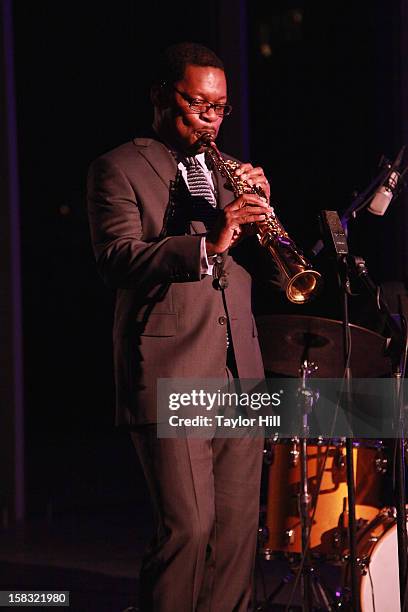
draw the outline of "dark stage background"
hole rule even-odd
[[[152,55],[168,43],[190,39],[210,45],[224,57],[227,69],[240,70],[241,86],[245,87],[249,112],[240,104],[237,83],[231,82],[231,102],[240,109],[243,138],[236,140],[225,126],[222,148],[264,167],[271,180],[280,218],[291,235],[307,249],[319,238],[317,217],[320,209],[345,210],[356,191],[364,189],[376,174],[381,154],[393,159],[404,142],[403,132],[401,59],[403,39],[399,18],[400,5],[377,1],[350,5],[302,0],[273,2],[207,2],[200,8],[192,2],[149,2],[141,14],[140,3],[123,0],[115,3],[42,2],[13,4],[21,218],[23,300],[26,485],[26,516],[41,516],[100,509],[136,501],[146,494],[127,435],[113,429],[114,400],[111,348],[111,330],[114,294],[98,278],[90,246],[85,203],[85,184],[88,165],[96,156],[128,140],[149,125],[152,115],[147,93]],[[359,218],[351,230],[350,244],[353,251],[364,256],[375,282],[404,281],[406,271],[404,195],[392,205],[384,218]],[[338,315],[336,296],[326,292],[301,314]],[[282,300],[270,305],[261,291],[259,311],[294,312]],[[365,300],[357,299],[356,320],[360,317]]]

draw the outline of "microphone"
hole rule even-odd
[[[385,165],[383,156],[381,161],[382,171],[364,192],[357,197],[342,216],[340,222],[345,231],[345,236],[347,236],[347,224],[350,218],[355,218],[358,212],[365,208],[372,214],[379,216],[384,215],[392,199],[397,193],[398,187],[408,169],[408,165],[400,172],[400,167],[406,146],[404,145],[399,152],[394,162],[386,161]],[[316,256],[320,253],[324,246],[323,240],[319,239],[311,250],[312,256]],[[321,228],[324,221],[327,229],[333,221],[337,222],[334,216],[335,211],[331,211],[332,215],[321,220]],[[337,234],[340,235],[340,227],[337,226]],[[377,189],[373,196],[371,194],[374,189]]]
[[[399,180],[401,175],[399,169],[405,148],[405,146],[403,146],[393,164],[389,166],[389,172],[383,184],[378,188],[371,201],[367,209],[371,213],[377,216],[383,216],[387,209],[396,192]]]

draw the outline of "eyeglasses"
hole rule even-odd
[[[189,107],[193,113],[199,114],[208,112],[212,107],[216,115],[222,117],[226,116],[230,114],[232,110],[232,106],[229,104],[221,104],[208,102],[203,100],[197,99],[192,98],[185,93],[180,91],[175,87],[173,85],[173,89],[187,102]]]

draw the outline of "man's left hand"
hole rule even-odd
[[[270,196],[270,186],[262,168],[260,167],[254,167],[249,163],[243,163],[235,172],[236,176],[245,181],[252,186],[254,185],[262,188],[269,202]]]

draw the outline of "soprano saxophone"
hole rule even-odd
[[[283,276],[283,288],[289,301],[296,304],[304,304],[317,294],[321,287],[322,281],[321,274],[312,267],[283,227],[275,213],[271,212],[265,221],[256,223],[257,229],[257,236],[261,245],[267,249]],[[251,186],[248,182],[236,176],[233,172],[241,165],[233,160],[224,160],[210,133],[204,133],[200,139],[216,168],[226,180],[226,186],[231,189],[236,197],[248,193],[254,193],[262,197],[266,197],[265,193],[261,187],[255,185]]]

